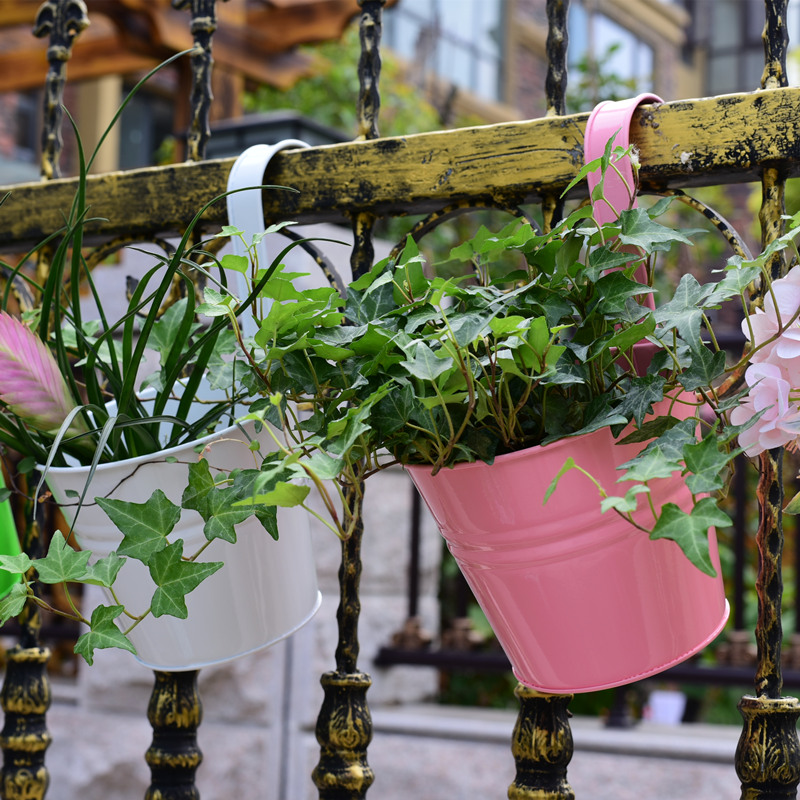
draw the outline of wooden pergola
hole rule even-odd
[[[296,51],[297,45],[337,39],[360,9],[357,0],[227,0],[216,7],[217,27],[214,37],[214,57],[218,70],[260,83],[286,88],[311,68],[309,57]],[[84,0],[92,23],[81,35],[81,44],[69,57],[70,80],[96,79],[111,74],[124,75],[150,69],[173,54],[192,47],[193,41],[184,7],[201,4],[204,0],[186,0],[176,3],[171,0]],[[48,68],[48,40],[30,35],[43,0],[0,0],[0,93],[41,87]]]
[[[202,69],[210,83],[208,96],[216,98],[204,112],[207,122],[237,119],[243,115],[242,99],[247,86],[268,85],[286,89],[319,68],[319,62],[297,46],[338,39],[360,11],[359,0],[225,0],[216,4],[211,0],[67,0],[66,13],[56,0],[0,0],[0,94],[40,89],[56,64],[64,81],[68,71],[70,83],[79,95],[72,101],[84,146],[93,147],[107,128],[123,94],[123,80],[136,79],[178,53],[191,50],[200,36],[209,42],[202,58],[181,58],[173,64],[174,78],[161,88],[175,98],[171,124],[177,143],[176,159],[197,158],[197,136],[187,144],[183,138],[187,129],[196,128],[198,120],[192,120],[189,97],[199,78],[193,71]],[[113,130],[93,171],[106,172],[118,168],[118,129]],[[45,101],[45,114],[58,113],[51,98]],[[80,34],[80,44],[72,50],[70,41]],[[53,34],[61,44],[53,45]]]

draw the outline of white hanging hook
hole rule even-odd
[[[227,188],[229,192],[240,189],[246,190],[228,194],[226,198],[229,224],[243,231],[244,241],[238,237],[231,237],[235,255],[248,256],[246,243],[252,242],[253,236],[265,230],[262,194],[261,188],[246,189],[248,187],[260,187],[263,183],[264,174],[271,160],[277,152],[286,149],[309,148],[309,144],[299,139],[286,139],[273,145],[257,144],[246,149],[236,160],[229,174]],[[264,237],[255,248],[260,267],[265,267],[270,264],[266,239]],[[251,315],[242,315],[242,323],[245,335],[254,335],[254,325]],[[239,291],[247,293],[247,278],[242,274],[239,278]]]

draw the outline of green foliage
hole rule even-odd
[[[14,267],[4,265],[12,275],[28,282],[40,303],[25,319],[29,328],[13,323],[41,349],[48,348],[73,397],[84,401],[67,413],[59,430],[37,428],[0,392],[0,443],[16,451],[43,473],[37,492],[52,466],[83,465],[89,474],[76,499],[78,506],[92,499],[92,480],[98,464],[161,453],[166,448],[194,441],[241,413],[266,385],[257,362],[245,351],[240,315],[258,312],[258,297],[287,299],[280,290],[295,290],[281,272],[280,261],[297,243],[290,243],[272,264],[259,264],[256,257],[212,256],[197,235],[196,224],[215,198],[201,208],[175,248],[164,255],[153,254],[152,266],[131,292],[128,304],[118,320],[107,315],[85,257],[84,241],[92,226],[86,194],[88,171],[94,156],[87,160],[77,137],[81,169],[71,207],[64,212],[64,226],[45,239]],[[71,610],[56,612],[88,625],[89,631],[78,640],[76,651],[92,664],[94,649],[110,646],[135,651],[126,634],[148,615],[187,617],[186,595],[224,565],[220,562],[204,562],[197,559],[212,539],[236,543],[236,524],[254,515],[272,538],[278,539],[276,507],[303,504],[310,487],[294,485],[306,474],[301,466],[262,454],[253,446],[253,468],[211,475],[205,456],[191,466],[181,505],[175,504],[159,489],[142,504],[103,496],[94,498],[122,535],[117,551],[97,561],[89,550],[76,551],[62,532],[55,531],[46,556],[32,561],[26,556],[0,556],[0,569],[24,577],[0,603],[0,622],[19,614],[26,602],[47,606],[34,592],[34,581],[62,584]],[[155,585],[148,608],[128,609],[115,602],[84,613],[71,598],[69,584],[100,584],[115,601],[114,583],[128,560],[144,563]],[[207,541],[194,552],[184,552],[183,541],[168,539],[182,513],[197,514]],[[228,289],[229,275],[246,271],[252,295],[236,298]],[[28,266],[47,250],[49,268],[44,286],[28,277]],[[263,397],[269,408],[255,413],[258,429],[271,418],[282,427],[281,412]],[[84,317],[83,288],[87,287],[98,319]],[[209,303],[201,310],[196,301],[197,285],[205,283]],[[143,365],[156,355],[156,368],[142,383]],[[0,301],[3,312],[10,301],[10,280]],[[257,235],[256,241],[283,228],[283,223]],[[323,312],[323,304],[311,302],[315,315]],[[271,315],[263,330],[268,332],[277,315]],[[234,228],[219,235],[227,239]]]
[[[309,468],[308,454],[324,453],[341,464],[340,482],[355,484],[357,475],[368,475],[390,463],[429,464],[434,471],[465,461],[492,461],[498,455],[607,428],[642,446],[638,455],[621,466],[620,481],[627,482],[622,495],[597,483],[606,513],[618,513],[655,538],[672,538],[699,569],[714,575],[708,549],[708,529],[731,524],[709,493],[725,487],[736,446],[727,413],[735,403],[717,394],[717,387],[737,365],[728,366],[709,326],[709,313],[731,298],[737,302],[757,271],[762,274],[767,253],[750,262],[732,257],[718,282],[702,284],[690,275],[683,279],[672,299],[655,310],[644,304],[656,257],[673,245],[690,243],[689,233],[664,226],[656,218],[668,205],[659,203],[651,209],[622,209],[615,223],[598,228],[588,208],[577,209],[550,232],[540,234],[525,222],[515,222],[496,232],[483,229],[453,249],[448,260],[471,264],[472,275],[443,277],[429,267],[411,239],[396,263],[382,262],[349,286],[343,302],[331,289],[311,296],[297,293],[272,311],[256,339],[260,373],[269,393],[313,409],[311,419],[284,431],[294,442],[286,459]],[[653,505],[651,483],[681,474],[695,497],[691,509]],[[490,268],[495,260],[511,253],[519,260],[517,270],[499,276]],[[650,367],[637,367],[634,349],[647,342]],[[799,230],[795,227],[771,248],[789,247]],[[605,168],[622,153],[608,151],[599,161]],[[216,314],[227,302],[219,298],[205,305]],[[570,459],[560,474],[581,466]]]
[[[765,265],[770,251],[791,246],[800,229],[796,226],[755,260],[731,259],[717,282],[705,283],[686,275],[672,299],[653,310],[645,301],[654,290],[655,261],[675,246],[691,243],[691,233],[660,223],[668,204],[620,209],[616,222],[599,227],[589,207],[577,208],[544,234],[520,219],[496,230],[482,227],[432,265],[410,238],[398,260],[381,262],[348,286],[343,298],[332,288],[300,290],[281,262],[286,250],[269,265],[258,263],[256,244],[275,227],[245,243],[248,257],[215,256],[219,239],[244,238],[242,231],[228,225],[208,242],[195,242],[194,229],[203,207],[173,253],[159,259],[133,292],[126,312],[119,321],[106,318],[82,255],[86,208],[86,173],[59,239],[35,322],[40,338],[52,348],[77,397],[79,387],[89,399],[79,410],[92,445],[90,458],[67,433],[71,419],[49,441],[26,429],[9,410],[0,439],[48,467],[69,454],[91,467],[79,504],[90,497],[91,478],[97,464],[191,440],[231,415],[246,396],[252,401],[245,417],[270,434],[276,448],[266,455],[253,446],[254,467],[213,474],[205,457],[190,466],[179,506],[159,490],[143,503],[95,497],[123,536],[117,553],[94,565],[88,552],[76,553],[58,532],[46,557],[35,560],[0,558],[0,569],[27,575],[0,605],[0,619],[19,612],[26,599],[33,601],[32,572],[45,582],[101,584],[110,592],[126,558],[143,562],[156,586],[148,609],[124,609],[116,602],[73,617],[90,626],[75,648],[91,663],[96,647],[132,647],[124,634],[148,615],[186,617],[186,596],[223,564],[198,560],[208,543],[219,538],[236,546],[236,525],[252,514],[277,539],[276,508],[302,505],[312,488],[322,497],[322,520],[344,540],[360,524],[361,481],[391,464],[426,464],[434,471],[606,429],[621,440],[642,446],[621,468],[618,488],[596,484],[604,513],[619,514],[647,535],[674,540],[698,568],[713,575],[708,543],[708,528],[730,524],[711,493],[725,486],[736,448],[728,414],[734,402],[717,391],[728,375],[744,364],[728,365],[710,327],[709,315],[729,299],[739,303],[755,274],[770,280]],[[651,487],[662,478],[681,475],[694,496],[691,508],[655,504]],[[199,516],[206,541],[193,553],[184,552],[183,540],[168,540],[182,512]],[[185,421],[207,372],[224,397],[190,426]],[[152,401],[143,399],[136,377],[147,349],[158,353],[158,367],[149,380]],[[100,310],[100,322],[82,319],[78,284],[85,278]],[[605,173],[625,152],[608,147],[603,156],[578,174],[599,167]],[[163,312],[162,305],[176,285],[185,289],[182,299]],[[560,476],[582,466],[570,457],[549,489],[557,492]],[[244,334],[241,314],[253,314],[254,336]],[[203,303],[195,302],[196,278],[204,279]],[[244,290],[229,277],[244,277]]]
[[[154,617],[169,615],[184,619],[189,615],[185,602],[185,595],[193,590],[205,579],[224,566],[223,562],[197,562],[183,558],[183,541],[179,539],[156,552],[148,562],[150,575],[157,587],[152,599],[151,608]]]
[[[124,609],[121,605],[107,606],[100,606],[94,609],[89,623],[89,630],[81,635],[77,641],[74,649],[75,653],[82,656],[89,665],[93,665],[94,651],[98,649],[117,648],[136,653],[135,649],[129,640],[116,625],[114,621],[122,615]]]
[[[567,103],[568,113],[576,113],[590,110],[601,101],[606,100],[616,101],[626,99],[636,94],[637,84],[636,79],[625,79],[611,70],[611,63],[621,45],[617,42],[610,44],[600,56],[596,58],[588,49],[575,64],[570,66],[570,79],[567,91]]]
[[[64,466],[70,458],[88,466],[156,452],[165,447],[196,439],[225,418],[246,394],[239,385],[230,384],[229,392],[192,423],[185,422],[200,381],[208,364],[220,359],[227,341],[222,335],[227,319],[206,326],[198,323],[195,305],[195,274],[184,262],[201,215],[216,198],[199,211],[172,253],[153,257],[153,265],[132,291],[126,311],[118,320],[109,318],[84,256],[84,240],[93,225],[87,200],[87,176],[95,155],[87,158],[76,130],[80,170],[76,192],[70,208],[64,210],[64,225],[41,242],[16,265],[3,264],[10,275],[28,283],[39,304],[26,321],[53,354],[72,397],[84,399],[75,412],[79,420],[66,419],[57,433],[39,430],[14,412],[7,400],[0,399],[0,443],[47,466]],[[151,352],[158,353],[158,371],[148,380],[155,394],[149,401],[141,395],[143,368]],[[43,286],[29,276],[31,265],[46,251],[48,268]],[[80,295],[87,289],[98,318],[85,319]],[[3,312],[10,305],[12,280],[8,280],[0,300]],[[118,111],[116,117],[155,70],[139,82]],[[177,397],[175,414],[166,414],[167,404]],[[164,311],[175,292],[184,296]],[[181,53],[161,65],[159,69],[187,53]],[[73,432],[79,421],[80,433]],[[14,204],[13,192],[8,202]]]
[[[359,62],[360,48],[357,26],[350,26],[340,41],[302,48],[303,52],[314,57],[315,73],[302,79],[286,90],[265,86],[245,95],[244,104],[247,112],[262,112],[288,108],[352,136],[357,136],[356,99],[360,92],[358,75],[355,65]],[[393,136],[436,130],[443,126],[437,110],[424,99],[419,88],[405,80],[400,62],[387,51],[381,53],[381,93],[380,128],[382,136]],[[466,120],[458,120],[457,124],[467,124]]]

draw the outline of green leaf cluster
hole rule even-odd
[[[155,590],[147,608],[129,609],[116,602],[95,608],[88,620],[73,606],[76,617],[90,627],[78,640],[75,651],[92,664],[95,649],[119,647],[136,653],[126,634],[150,614],[154,617],[168,615],[183,619],[189,615],[185,597],[202,582],[223,567],[224,561],[201,561],[200,557],[210,541],[217,539],[236,543],[236,525],[254,514],[271,537],[278,539],[276,512],[279,505],[296,505],[304,500],[310,487],[291,483],[298,473],[277,461],[265,472],[257,469],[237,470],[229,475],[213,476],[205,457],[188,466],[189,478],[179,506],[158,489],[143,504],[112,498],[96,497],[96,501],[123,536],[116,551],[90,564],[91,552],[75,550],[59,530],[53,535],[46,557],[31,560],[27,555],[0,556],[0,569],[23,576],[23,580],[0,603],[0,621],[4,622],[20,613],[26,601],[33,597],[33,580],[49,584],[81,583],[102,586],[114,597],[114,582],[128,559],[139,561],[147,568]],[[200,514],[206,543],[193,553],[187,552],[183,540],[170,537],[183,512]]]
[[[728,300],[740,302],[755,277],[764,274],[764,256],[748,261],[733,257],[718,281],[701,284],[692,276],[683,277],[672,298],[659,304],[650,302],[656,259],[672,246],[691,244],[690,232],[675,230],[657,221],[668,203],[622,210],[614,223],[599,227],[588,208],[578,209],[546,233],[523,221],[515,221],[495,232],[483,228],[453,249],[445,263],[428,264],[411,238],[397,258],[383,261],[350,285],[342,301],[333,294],[298,293],[272,306],[255,343],[265,389],[313,411],[295,430],[305,451],[299,462],[309,465],[308,457],[333,459],[343,483],[357,474],[363,477],[392,463],[429,464],[434,471],[477,459],[489,463],[499,455],[608,428],[621,441],[640,444],[640,453],[619,468],[624,495],[615,498],[616,487],[600,487],[605,512],[621,514],[655,538],[672,538],[699,569],[712,574],[708,543],[709,527],[730,523],[713,498],[726,488],[737,446],[727,415],[734,403],[718,392],[728,376],[741,365],[728,363],[714,336],[709,316]],[[694,499],[692,510],[656,506],[651,489],[659,480],[681,474]],[[498,279],[490,265],[512,252],[518,268]],[[599,162],[608,171],[617,155],[609,149]],[[794,228],[781,246],[787,247],[797,232]],[[464,265],[454,278],[452,263]]]
[[[754,260],[731,259],[719,280],[705,284],[685,275],[670,300],[653,302],[656,261],[673,247],[691,244],[691,234],[659,222],[668,201],[646,208],[620,208],[615,222],[599,226],[590,206],[578,207],[547,232],[522,219],[495,230],[482,227],[439,263],[428,263],[411,237],[400,252],[352,282],[341,296],[335,288],[301,289],[283,263],[286,253],[306,240],[294,238],[270,264],[259,264],[257,245],[262,237],[280,233],[283,222],[244,242],[244,232],[228,225],[208,241],[198,241],[196,227],[207,206],[200,209],[178,245],[153,258],[153,266],[132,289],[122,318],[108,319],[84,253],[84,236],[89,225],[85,166],[65,225],[9,271],[13,280],[26,280],[41,299],[28,320],[52,350],[74,394],[86,400],[76,409],[88,434],[69,436],[70,418],[54,438],[33,430],[0,403],[0,442],[48,468],[73,458],[91,469],[78,503],[85,501],[96,466],[194,440],[223,423],[253,419],[269,433],[275,448],[264,454],[253,440],[254,467],[216,476],[203,457],[190,466],[179,506],[158,490],[144,503],[96,498],[123,536],[116,553],[95,563],[57,534],[45,559],[0,557],[0,568],[26,576],[0,604],[0,618],[7,619],[35,600],[31,581],[95,583],[105,588],[110,603],[73,616],[90,626],[76,648],[90,663],[97,647],[133,648],[124,633],[148,615],[186,617],[186,595],[223,565],[200,560],[203,549],[217,538],[236,546],[236,525],[252,515],[277,539],[277,507],[303,505],[310,490],[320,493],[322,520],[343,539],[360,524],[363,480],[392,464],[425,464],[435,472],[465,462],[486,461],[523,449],[607,430],[619,441],[640,446],[620,468],[618,486],[598,486],[602,512],[621,515],[650,537],[672,539],[699,569],[712,574],[708,529],[730,523],[715,499],[727,486],[737,431],[727,417],[737,400],[725,387],[746,362],[728,363],[709,320],[725,301],[742,302],[754,279],[769,280],[769,255],[794,245],[797,225]],[[156,586],[148,609],[126,609],[115,598],[114,583],[127,558],[143,562]],[[206,543],[194,554],[170,536],[182,512],[200,515]],[[692,494],[691,508],[656,502],[658,482],[678,474]],[[38,286],[23,268],[45,247],[53,251],[45,283]],[[623,154],[609,145],[601,158],[579,170],[575,183],[596,167],[605,176]],[[83,318],[80,284],[87,285],[100,319]],[[217,255],[221,244],[235,238],[243,240],[248,256]],[[582,466],[570,456],[547,492],[557,491],[560,476]],[[142,388],[141,367],[154,353],[155,367]],[[592,191],[595,201],[603,197],[603,181]]]

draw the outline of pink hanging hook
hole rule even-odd
[[[603,101],[594,108],[586,124],[584,142],[584,163],[588,163],[603,155],[609,140],[614,136],[613,146],[627,148],[630,143],[630,129],[633,114],[640,104],[648,102],[663,103],[662,99],[655,94],[644,93],[632,98],[621,101]],[[614,162],[619,173],[609,168],[605,175],[603,190],[604,199],[592,200],[595,220],[601,225],[616,220],[618,214],[625,209],[636,207],[636,198],[630,195],[634,189],[633,170],[628,156]],[[633,347],[633,357],[639,374],[645,373],[652,357],[655,347],[644,340]],[[599,168],[586,175],[591,196],[603,176]],[[649,309],[655,310],[654,294],[648,293],[644,302]],[[647,282],[643,267],[637,271],[636,278],[642,283]]]
[[[632,117],[637,107],[646,102],[662,103],[663,99],[653,94],[645,93],[623,101],[604,101],[597,105],[591,113],[586,125],[584,141],[584,163],[588,163],[602,155],[610,138],[614,136],[614,147],[619,146],[627,149],[630,143],[630,129]],[[593,201],[595,220],[601,224],[615,220],[619,212],[636,205],[635,198],[631,198],[630,193],[634,189],[633,174],[630,158],[626,157],[614,163],[622,176],[610,169],[606,172],[603,192],[607,200]],[[587,180],[591,193],[601,179],[601,170],[597,169],[587,175]]]

